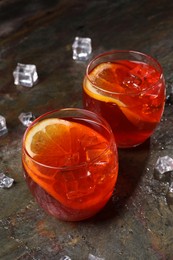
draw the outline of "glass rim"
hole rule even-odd
[[[158,61],[153,57],[145,53],[139,52],[141,51],[129,50],[110,50],[112,51],[107,51],[100,54],[96,56],[92,59],[90,61],[87,66],[86,71],[86,76],[88,80],[92,86],[100,91],[101,91],[108,94],[113,95],[117,95],[115,94],[126,96],[124,95],[129,95],[136,96],[141,94],[144,93],[152,88],[156,85],[163,80],[163,71],[162,67]],[[92,64],[97,60],[103,57],[105,57],[109,55],[113,55],[117,53],[121,53],[125,54],[126,53],[128,54],[133,53],[139,55],[140,55],[147,58],[155,63],[159,67],[159,71],[160,75],[158,80],[156,82],[146,89],[142,90],[137,93],[131,92],[125,93],[117,92],[113,91],[105,90],[102,88],[92,83],[89,76],[89,69]],[[94,69],[96,67],[95,65]]]
[[[47,112],[41,115],[34,120],[25,131],[22,140],[22,158],[24,152],[29,158],[29,159],[37,165],[39,165],[42,167],[49,169],[59,170],[63,171],[67,171],[76,169],[89,166],[90,165],[94,162],[98,160],[109,148],[110,150],[110,146],[114,143],[115,148],[117,151],[117,147],[112,130],[111,128],[105,119],[101,116],[91,111],[81,108],[62,108],[58,109],[55,109]],[[90,161],[88,162],[84,162],[77,164],[65,166],[53,166],[49,165],[39,162],[33,158],[32,157],[27,151],[25,142],[26,136],[32,127],[36,124],[41,120],[50,115],[57,112],[62,112],[65,111],[77,111],[85,113],[96,116],[104,123],[105,128],[109,134],[110,138],[108,146],[96,157]]]

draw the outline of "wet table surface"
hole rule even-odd
[[[112,197],[104,209],[94,217],[86,221],[69,223],[60,221],[47,215],[36,203],[29,191],[24,180],[21,162],[21,142],[23,134],[26,128],[20,123],[18,117],[21,112],[32,112],[37,116],[52,109],[66,107],[82,107],[82,82],[87,62],[75,62],[72,58],[72,46],[75,36],[88,37],[92,38],[93,55],[112,49],[132,49],[147,53],[158,59],[163,68],[166,81],[167,96],[173,80],[173,4],[171,0],[158,1],[136,0],[102,0],[98,1],[58,0],[49,1],[45,0],[6,0],[0,2],[0,114],[7,119],[8,134],[0,138],[0,171],[15,179],[14,185],[9,189],[0,189],[0,259],[6,260],[21,259],[60,259],[66,256],[73,260],[82,260],[89,259],[89,254],[107,260],[118,259],[173,259],[173,221],[172,200],[167,198],[170,183],[166,181],[160,181],[154,178],[154,168],[158,157],[168,155],[173,158],[173,106],[168,98],[162,120],[152,137],[144,144],[135,149],[119,150],[119,157],[120,165],[118,182]],[[39,80],[33,88],[27,88],[14,85],[13,72],[18,62],[26,64],[36,64]]]

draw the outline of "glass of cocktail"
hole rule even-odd
[[[157,60],[145,54],[135,51],[115,51],[104,53],[94,58],[89,64],[87,68],[83,84],[83,92],[84,108],[99,114],[104,117],[112,128],[115,138],[118,147],[122,148],[133,147],[142,143],[152,135],[162,116],[164,108],[165,98],[165,83],[161,66],[160,65]]]
[[[31,191],[39,204],[43,208],[49,213],[62,220],[71,221],[76,221],[88,218],[92,216],[102,209],[110,198],[114,189],[118,173],[118,161],[117,148],[111,128],[103,118],[92,112],[83,109],[71,108],[67,108],[46,113],[35,120],[28,128],[25,133],[23,138],[22,159],[26,181]]]

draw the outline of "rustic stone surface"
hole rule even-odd
[[[103,211],[93,218],[84,222],[74,223],[61,222],[47,215],[35,202],[24,181],[21,162],[21,146],[22,138],[25,128],[18,119],[19,113],[31,111],[37,116],[49,110],[65,107],[82,107],[82,82],[87,62],[79,63],[72,60],[72,51],[71,47],[75,36],[91,37],[93,45],[93,54],[112,49],[133,49],[147,53],[158,59],[164,70],[168,92],[173,82],[173,2],[169,0],[150,1],[146,0],[103,0],[99,1],[59,0],[48,1],[38,0],[23,1],[19,0],[6,0],[0,2],[0,113],[7,118],[8,134],[0,138],[0,171],[6,172],[10,176],[16,180],[12,188],[8,190],[0,189],[0,259],[6,260],[17,259],[59,259],[66,254],[73,260],[87,260],[89,253],[107,260],[132,259],[173,259],[173,247],[172,243],[173,229],[173,212],[167,203],[166,198],[168,183],[155,180],[153,174],[155,164],[159,156],[173,156],[173,105],[166,105],[162,121],[153,135],[146,143],[136,149],[124,150],[119,151],[120,167],[118,182],[113,196]],[[32,88],[28,89],[14,85],[12,73],[16,66],[17,62],[36,64],[39,77],[39,82]]]

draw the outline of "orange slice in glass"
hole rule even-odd
[[[120,85],[116,77],[116,70],[120,70],[124,71],[129,69],[125,66],[118,63],[111,63],[107,62],[109,63],[101,63],[90,72],[89,77],[90,81],[86,78],[84,85],[84,91],[91,97],[97,100],[111,103],[116,104],[123,113],[131,123],[137,126],[141,121],[144,122],[150,121],[148,122],[156,123],[158,119],[151,117],[152,116],[146,114],[146,115],[141,112],[143,111],[137,111],[133,108],[134,104],[133,103],[132,109],[128,106],[130,105],[121,100],[124,94],[125,95],[129,95],[124,92],[126,91],[124,87]]]
[[[24,141],[25,148],[29,156],[26,155],[23,163],[26,171],[30,177],[48,193],[63,204],[70,207],[82,208],[85,206],[78,202],[72,206],[67,194],[73,193],[77,197],[78,187],[81,194],[86,192],[79,189],[83,185],[86,177],[86,182],[90,181],[87,168],[85,162],[89,162],[96,158],[106,150],[108,146],[108,141],[101,135],[94,130],[84,125],[78,123],[56,118],[52,118],[50,119],[46,119],[35,124],[29,128]],[[94,188],[94,183],[91,183],[92,187],[86,193],[93,192]],[[79,165],[82,164],[81,168],[71,168],[71,166]],[[91,150],[94,150],[95,154],[91,153]],[[66,189],[69,187],[70,191]]]

